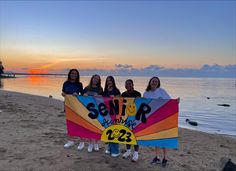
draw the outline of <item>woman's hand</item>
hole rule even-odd
[[[180,103],[180,97],[177,98],[178,103]]]

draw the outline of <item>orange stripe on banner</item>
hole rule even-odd
[[[89,112],[89,110],[75,97],[71,95],[69,95],[65,97],[65,105],[69,107],[72,110],[78,115],[88,122],[92,124],[101,130],[105,130],[105,129],[98,120],[94,119],[93,120],[88,116]]]
[[[152,134],[147,135],[139,137],[136,137],[136,140],[145,140],[160,139],[171,138],[178,137],[178,126],[177,128],[173,128],[168,130],[166,130]]]
[[[147,127],[147,128],[136,133],[135,132],[135,137],[138,137],[147,135],[159,132],[165,130],[167,130],[173,128],[178,127],[178,113],[177,113],[173,115],[172,116],[165,119],[152,125],[149,127]]]
[[[66,106],[65,108],[66,110],[66,119],[71,121],[72,122],[77,124],[93,132],[100,134],[103,132],[96,127],[85,120],[74,112],[70,108]]]

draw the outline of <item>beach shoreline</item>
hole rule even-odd
[[[132,163],[131,160],[124,160],[121,156],[118,158],[112,158],[104,153],[106,146],[104,142],[99,142],[100,148],[100,152],[87,153],[87,147],[81,151],[77,151],[75,146],[69,149],[64,149],[63,146],[67,140],[66,131],[65,116],[63,112],[63,101],[51,98],[1,90],[0,91],[0,120],[1,130],[0,135],[1,139],[0,144],[0,170],[187,170],[220,170],[222,166],[222,158],[229,158],[236,164],[236,138],[225,135],[204,133],[205,132],[191,130],[183,128],[179,128],[179,150],[170,149],[168,155],[168,164],[166,168],[163,168],[159,165],[151,165],[149,164],[154,156],[153,148],[149,147],[140,147],[140,160],[136,163]],[[123,153],[125,149],[125,146],[121,144],[120,148]]]

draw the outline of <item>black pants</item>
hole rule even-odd
[[[134,150],[137,151],[139,150],[139,145],[134,145]],[[131,149],[131,145],[129,144],[127,144],[126,147],[127,149]]]

